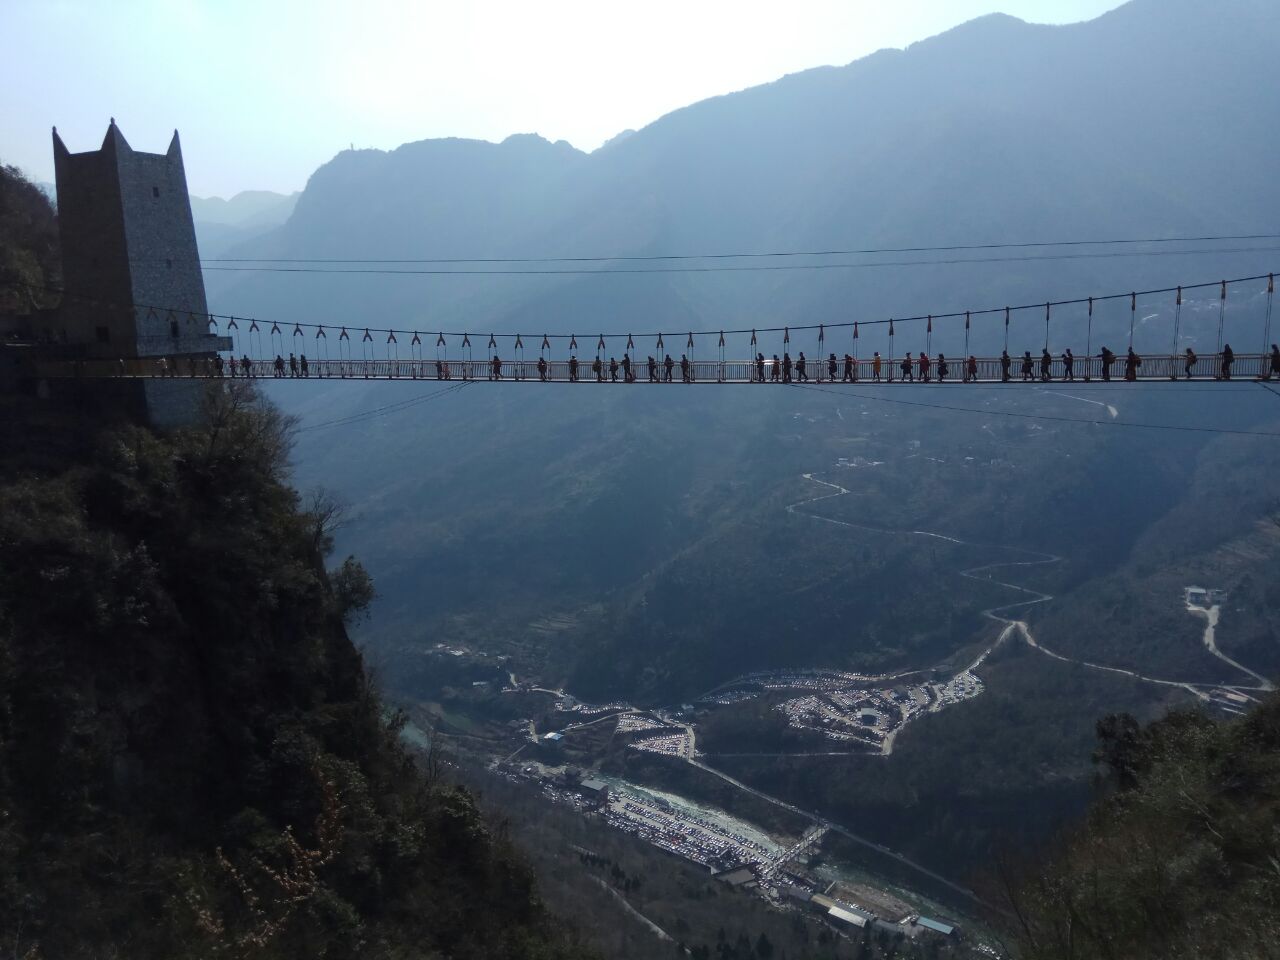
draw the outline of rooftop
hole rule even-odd
[[[954,927],[936,920],[921,916],[917,920],[918,925],[946,935],[951,935],[954,931]]]
[[[748,867],[744,866],[722,873],[716,874],[716,878],[733,886],[739,886],[753,882],[757,879],[755,873]]]
[[[832,905],[827,912],[829,916],[858,927],[863,927],[866,923],[866,919],[861,916],[841,907]]]

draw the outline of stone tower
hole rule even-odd
[[[207,357],[219,350],[231,350],[231,339],[210,334],[207,304],[178,134],[176,130],[166,154],[134,152],[112,119],[100,150],[70,154],[54,127],[53,143],[65,290],[60,315],[59,338],[88,357]],[[179,383],[146,386],[148,411],[157,422],[173,422],[183,417],[165,408],[185,405]]]

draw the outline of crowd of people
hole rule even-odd
[[[895,364],[900,373],[901,382],[944,382],[954,378],[953,362],[940,352],[935,359],[924,352],[906,355],[898,362],[883,358],[877,350],[870,361],[860,361],[847,352],[841,359],[833,352],[825,360],[828,381],[859,382],[859,364],[869,364],[872,382],[892,381]],[[755,382],[810,383],[811,362],[802,350],[794,360],[788,352],[768,358],[758,352],[753,362]],[[1014,363],[1021,382],[1055,380],[1054,358],[1046,347],[1037,358],[1028,350],[1015,360],[1005,349],[998,359],[1002,383],[1015,380]],[[254,364],[247,355],[226,360],[217,354],[202,360],[187,356],[187,376],[254,377]],[[1230,345],[1225,343],[1208,372],[1200,367],[1200,359],[1189,346],[1179,358],[1185,379],[1192,379],[1207,372],[1217,379],[1231,380],[1236,357]],[[628,352],[619,360],[598,355],[590,363],[590,374],[596,382],[636,382],[639,375]],[[649,382],[672,382],[678,366],[682,383],[694,382],[694,365],[684,353],[677,362],[667,353],[661,361],[650,354],[644,366]],[[273,378],[309,378],[312,368],[306,356],[290,353],[287,360],[278,354],[270,366]],[[1280,378],[1280,346],[1272,343],[1270,353],[1263,360],[1261,374],[1265,379]],[[1143,358],[1130,347],[1123,358],[1123,380],[1137,381]],[[957,364],[961,382],[979,381],[979,360],[971,354]],[[1104,346],[1099,354],[1101,380],[1110,381],[1119,355]],[[1068,347],[1058,357],[1063,381],[1076,381],[1076,357]],[[155,360],[158,376],[179,376],[179,360],[160,357]],[[504,362],[496,354],[487,363],[489,380],[504,380]],[[450,363],[437,359],[434,364],[437,380],[453,379]],[[535,364],[540,381],[552,380],[549,361],[541,356]],[[569,382],[579,381],[581,365],[575,354],[568,359]]]
[[[801,350],[795,360],[785,351],[780,359],[775,353],[770,360],[758,352],[754,361],[754,382],[810,383],[808,359]],[[935,360],[923,351],[914,356],[908,352],[898,365],[902,381],[931,383],[936,373],[937,382],[945,382],[952,374],[952,364],[941,352]],[[591,362],[591,372],[596,382],[619,382],[634,382],[638,379],[628,352],[621,361],[611,356],[607,363],[599,355]],[[1049,381],[1054,379],[1054,358],[1046,347],[1036,359],[1026,350],[1020,359],[1021,381]],[[826,360],[827,379],[834,382],[842,372],[841,382],[857,382],[859,361],[846,352],[841,360],[832,352]],[[677,364],[668,353],[660,363],[654,356],[647,356],[648,382],[673,382],[673,370]],[[1218,355],[1217,378],[1231,380],[1235,356],[1230,344],[1225,344]],[[893,378],[889,366],[877,350],[870,362],[873,383]],[[1137,380],[1142,357],[1129,346],[1124,361],[1123,379]],[[1096,357],[1101,362],[1101,379],[1110,381],[1118,355],[1104,346]],[[971,354],[961,364],[962,382],[976,382],[979,378],[979,360]],[[1074,382],[1076,357],[1068,347],[1058,358],[1062,366],[1062,379]],[[1280,346],[1273,344],[1263,374],[1266,378],[1280,377]],[[1196,377],[1199,358],[1189,346],[1182,356],[1184,378],[1189,379]],[[1002,382],[1013,381],[1013,359],[1005,349],[999,359]],[[489,380],[503,380],[503,361],[496,354],[489,363]],[[693,382],[692,364],[683,353],[678,364],[683,382]],[[536,365],[540,381],[549,380],[549,364],[545,358],[539,358]],[[569,381],[579,381],[579,361],[572,355],[569,360]],[[443,379],[449,379],[448,367],[437,361],[437,376]]]
[[[621,382],[630,383],[638,379],[633,360],[627,352],[620,361],[611,356],[607,362],[599,355],[590,363],[590,370],[595,382],[618,382],[621,373]],[[693,364],[684,353],[677,363],[668,353],[660,363],[654,356],[647,356],[647,373],[649,382],[673,382],[674,367],[679,366],[683,382],[693,382]],[[500,380],[504,378],[504,363],[496,354],[489,363],[489,380]],[[571,355],[568,362],[569,380],[574,383],[579,380],[581,364],[575,355]],[[550,379],[550,365],[545,357],[540,357],[536,364],[539,380],[546,381]],[[442,361],[436,361],[438,378],[448,378],[448,373],[441,374]]]

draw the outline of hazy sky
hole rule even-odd
[[[500,140],[513,133],[533,132],[589,150],[626,128],[638,128],[688,103],[824,64],[844,64],[883,47],[902,47],[985,13],[1001,11],[1035,22],[1060,23],[1089,19],[1120,5],[1120,0],[647,0],[624,4],[604,0],[112,0],[0,0],[0,30],[6,54],[0,60],[0,161],[17,165],[37,179],[53,180],[49,130],[55,125],[72,152],[97,148],[112,115],[135,149],[162,152],[176,126],[181,134],[191,192],[227,196],[243,189],[300,190],[312,170],[349,145],[389,149],[410,141],[449,135]]]

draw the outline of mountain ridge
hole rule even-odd
[[[1262,233],[1280,195],[1263,161],[1276,137],[1258,118],[1280,110],[1280,72],[1268,52],[1280,39],[1280,21],[1260,4],[1236,0],[1226,12],[1133,3],[1093,21],[1063,26],[1032,25],[1001,15],[983,18],[897,51],[880,51],[842,67],[817,68],[675,110],[605,149],[588,154],[542,140],[469,145],[472,163],[446,164],[453,140],[419,141],[386,153],[342,153],[315,173],[300,204],[307,221],[239,249],[244,256],[453,257],[653,255],[1012,240],[1214,233],[1224,222]],[[220,275],[210,282],[213,298],[235,313],[277,314],[282,322],[328,314],[327,323],[371,310],[383,325],[538,331],[549,326],[621,334],[640,325],[705,328],[773,325],[844,314],[853,295],[858,311],[880,316],[937,312],[983,302],[1065,298],[1108,287],[1168,286],[1175,260],[1132,259],[728,275],[486,276],[484,283],[455,276],[345,278]],[[1223,254],[1203,261],[1209,276],[1268,270],[1267,257]],[[1232,47],[1232,71],[1189,71],[1206,43]],[[538,165],[536,178],[520,159]]]

